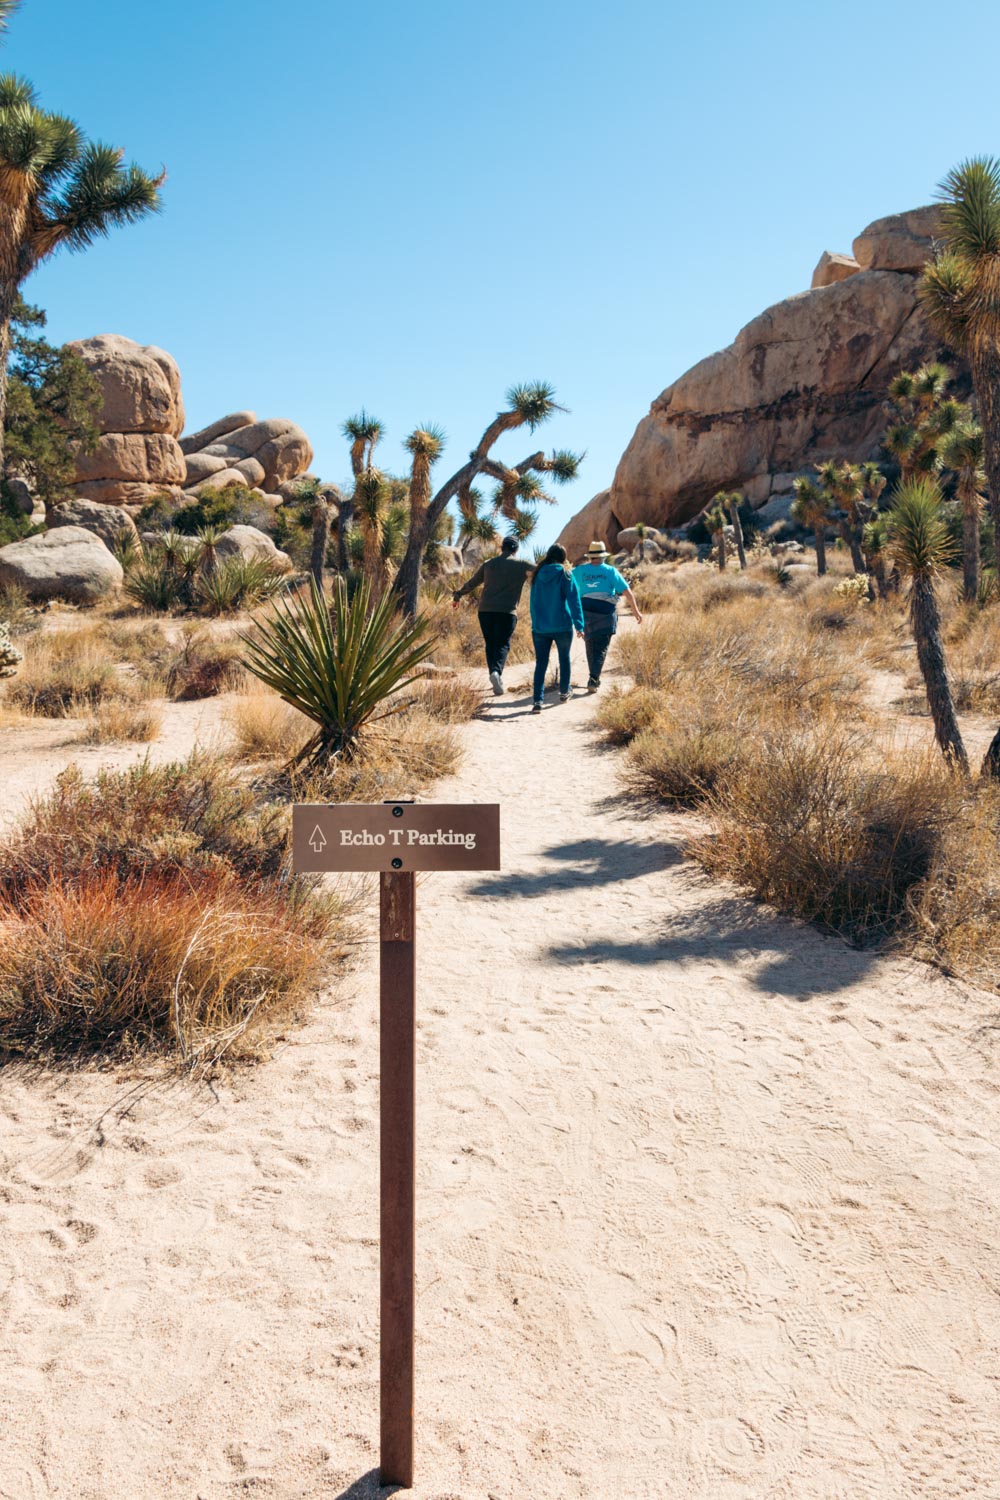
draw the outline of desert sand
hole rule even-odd
[[[616,754],[600,747],[586,696],[532,718],[525,693],[498,700],[469,728],[462,773],[437,789],[439,799],[502,802],[503,872],[427,877],[419,889],[417,1500],[945,1500],[999,1497],[1000,1170],[997,1000],[914,962],[859,951],[762,910],[708,881],[681,857],[688,818],[640,808],[621,795]],[[377,1002],[374,946],[365,947],[350,978],[322,992],[310,1021],[278,1041],[271,1059],[210,1089],[177,1082],[132,1094],[124,1072],[0,1073],[0,1495],[5,1500],[215,1500],[243,1494],[368,1500],[377,1490]],[[4,813],[71,757],[91,765],[135,756],[46,744],[27,773],[4,783]],[[174,729],[178,749],[198,731],[190,716]]]

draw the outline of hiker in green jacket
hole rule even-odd
[[[517,610],[525,582],[533,570],[533,564],[516,558],[518,540],[508,535],[502,542],[500,555],[486,560],[463,586],[453,594],[453,607],[458,608],[461,599],[482,587],[478,610],[478,618],[483,637],[490,683],[496,696],[504,694],[503,673],[517,619]]]

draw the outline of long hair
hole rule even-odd
[[[550,546],[545,556],[536,567],[532,577],[531,588],[533,589],[541,568],[549,564],[561,565],[564,571],[568,573],[566,549],[556,542]]]

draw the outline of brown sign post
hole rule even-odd
[[[293,868],[300,872],[377,872],[380,876],[380,1483],[413,1486],[415,1185],[415,874],[422,871],[500,869],[499,807],[495,805],[442,805],[393,802],[373,805],[300,804],[293,807]]]

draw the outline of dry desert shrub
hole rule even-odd
[[[641,733],[650,728],[662,714],[667,695],[659,689],[644,686],[630,689],[614,686],[598,703],[596,720],[608,741],[615,745],[627,745]]]
[[[289,869],[287,807],[267,802],[218,761],[199,753],[180,763],[153,767],[148,762],[86,781],[76,767],[61,774],[51,794],[35,801],[21,825],[0,842],[0,1050],[38,1055],[98,1049],[105,1053],[142,1046],[173,1049],[187,1065],[209,1063],[281,1018],[306,994],[320,958],[348,941],[347,910],[341,897]]]
[[[324,955],[327,933],[320,917],[307,920],[279,887],[249,894],[230,876],[215,872],[197,882],[163,872],[128,880],[108,871],[87,872],[74,882],[45,881],[22,912],[0,912],[0,1048],[30,1055],[100,1052],[106,1055],[150,1047],[178,1052],[187,1065],[214,1062],[264,1023],[280,1022],[304,995]]]
[[[25,642],[24,660],[16,677],[9,682],[6,691],[7,701],[27,712],[55,718],[71,716],[115,696],[123,696],[139,690],[123,677],[107,649],[102,646],[96,631],[80,632],[63,630],[36,634]]]
[[[241,760],[260,761],[279,758],[290,761],[314,733],[311,723],[274,693],[261,689],[240,693],[227,707],[225,719],[233,735],[235,757]]]
[[[184,632],[182,644],[167,673],[166,688],[168,695],[177,701],[193,701],[239,689],[246,684],[246,674],[243,666],[241,642],[237,636],[214,631],[208,628],[188,627]]]
[[[806,636],[800,609],[777,600],[765,608],[746,594],[737,593],[726,603],[701,614],[684,608],[682,604],[621,638],[618,661],[640,687],[667,688],[685,682],[702,685],[716,697],[720,691],[740,705],[753,696],[765,703],[770,714],[777,704],[787,704],[795,711],[819,711],[832,702],[858,701],[865,683],[861,646],[846,649],[842,640]]]
[[[414,702],[424,713],[447,724],[460,724],[478,716],[483,710],[483,693],[481,689],[454,675],[436,673],[427,676],[415,688]]]
[[[36,632],[23,641],[24,662],[6,689],[6,701],[26,712],[49,717],[71,716],[108,702],[137,703],[162,692],[162,679],[172,650],[159,625],[106,620],[78,622],[74,620]]]
[[[1000,983],[1000,789],[993,783],[963,788],[952,799],[927,876],[911,903],[919,955],[943,967],[994,988]]]
[[[256,792],[219,761],[199,751],[183,761],[154,766],[147,760],[119,771],[104,770],[89,782],[75,765],[60,774],[50,792],[34,801],[20,825],[0,841],[0,904],[18,906],[49,879],[72,883],[88,872],[113,871],[123,882],[147,873],[184,871],[192,877],[225,866],[248,886],[288,876],[286,808],[261,802]]]
[[[638,794],[677,806],[695,807],[710,796],[721,780],[732,772],[743,752],[744,741],[739,731],[729,723],[721,720],[687,722],[666,713],[634,738],[628,748],[624,778],[628,786]]]
[[[350,762],[332,758],[326,767],[312,772],[282,773],[275,787],[288,787],[288,795],[300,802],[347,802],[376,803],[390,799],[414,797],[439,778],[454,773],[461,758],[461,745],[453,727],[415,706],[371,729],[354,758]]]
[[[711,872],[730,880],[759,899],[862,942],[880,938],[900,928],[912,894],[929,873],[941,831],[955,796],[956,780],[935,755],[886,757],[866,731],[846,729],[829,722],[774,729],[744,741],[734,768],[721,778],[710,801],[715,833],[693,844],[694,856]]]
[[[161,710],[154,705],[146,703],[135,703],[115,698],[111,698],[97,705],[93,713],[85,723],[79,742],[87,744],[134,743],[148,743],[158,738],[164,719]]]
[[[955,609],[948,622],[948,659],[956,709],[992,715],[1000,715],[1000,608],[993,605],[984,609],[969,607]]]

